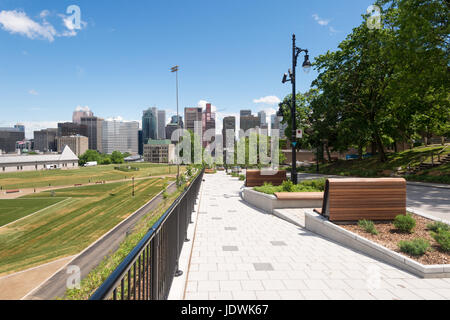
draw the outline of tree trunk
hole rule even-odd
[[[332,162],[331,155],[328,143],[326,145],[326,149],[328,160],[330,163]]]
[[[384,148],[381,138],[378,132],[376,132],[375,135],[377,145],[379,153],[381,163],[382,162],[386,162],[387,160],[387,159]]]
[[[358,146],[358,154],[359,160],[362,160],[363,158],[363,146],[364,145],[360,144]]]

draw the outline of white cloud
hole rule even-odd
[[[329,24],[330,20],[327,20],[319,17],[318,14],[313,14],[312,16],[317,23],[322,26],[327,26]]]
[[[91,111],[89,107],[87,106],[77,106],[75,110],[77,112],[83,111],[84,112],[89,112]]]
[[[264,96],[266,97],[261,97],[263,98],[253,100],[254,103],[257,104],[275,105],[279,104],[281,101],[278,97],[274,96]]]
[[[25,12],[13,10],[14,11],[0,11],[0,24],[4,30],[9,32],[13,34],[20,34],[25,36],[31,39],[45,39],[53,43],[55,36],[58,34],[52,25],[45,21],[41,24],[32,20],[32,19],[27,16]]]
[[[32,89],[29,91],[30,96],[31,95],[38,95],[38,92],[36,90]]]
[[[329,29],[330,33],[333,34],[340,32],[334,28],[335,27],[330,26]]]
[[[80,22],[80,28],[73,23],[75,17],[62,14],[57,15],[62,19],[64,29],[58,32],[53,25],[46,20],[51,14],[49,10],[44,10],[40,12],[39,16],[42,21],[40,22],[35,21],[29,17],[27,15],[24,11],[13,10],[9,11],[4,10],[0,12],[0,25],[4,30],[13,34],[20,34],[29,38],[30,39],[42,39],[51,42],[55,41],[55,37],[72,37],[77,35],[77,30],[81,30],[87,26],[87,23],[83,21]]]
[[[49,10],[45,10],[41,11],[41,12],[39,16],[42,18],[44,18],[50,15],[50,14]]]

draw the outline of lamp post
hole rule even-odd
[[[174,71],[176,74],[176,94],[177,112],[177,121],[178,139],[178,144],[180,141],[180,136],[179,131],[180,127],[179,108],[178,88],[178,76],[179,66],[177,65],[171,68],[171,70],[172,74]],[[178,160],[177,167],[177,185],[179,182],[180,166]]]
[[[292,142],[292,165],[291,180],[294,184],[298,184],[298,180],[297,176],[296,167],[297,132],[296,113],[296,69],[298,56],[303,52],[305,53],[305,58],[302,67],[307,74],[312,66],[309,60],[308,50],[299,48],[296,45],[296,37],[294,33],[292,38],[293,44],[293,54],[292,69],[289,69],[289,73],[290,79],[288,79],[288,74],[284,74],[282,81],[283,84],[289,81],[292,83],[292,103],[291,107],[292,127],[292,134],[291,138]]]

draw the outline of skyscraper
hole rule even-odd
[[[195,126],[195,122],[200,122],[200,126],[201,126],[202,118],[202,108],[185,108],[185,129],[190,130],[195,133],[196,131],[200,129],[200,135],[202,131],[201,128],[199,128]]]
[[[143,111],[142,123],[143,139],[144,145],[149,139],[156,140],[158,139],[158,113],[157,108],[153,107]]]
[[[174,132],[178,129],[178,122],[176,114],[175,116],[172,116],[171,121],[166,127],[165,130],[166,135],[166,139],[169,139],[173,142],[171,143],[175,143],[179,142],[173,137],[172,136]],[[183,129],[183,121],[181,116],[179,116],[179,128],[182,129]]]
[[[206,103],[206,108],[202,115],[202,130],[203,128],[202,134],[204,137],[205,132],[209,130],[214,130],[214,135],[215,133],[216,124],[215,121],[215,113],[212,112],[212,107],[210,103],[208,103],[207,105]],[[208,145],[208,141],[203,141],[203,147],[205,147]]]
[[[58,135],[59,137],[68,136],[74,136],[78,135],[88,137],[88,128],[86,124],[81,124],[69,122],[65,122],[67,123],[58,123]],[[72,151],[74,151],[73,148]],[[81,123],[81,118],[80,121]]]
[[[241,110],[240,113],[240,129],[244,131],[245,132],[250,129],[255,129],[260,126],[260,119],[257,117],[251,114],[251,110]]]
[[[262,111],[258,112],[258,117],[260,125],[262,126],[267,124],[266,112],[265,111]]]
[[[22,129],[15,126],[14,128],[0,128],[0,150],[3,152],[14,152],[16,148],[16,142],[25,140],[25,136],[24,129],[22,132]]]
[[[42,152],[46,152],[57,151],[57,147],[56,140],[58,129],[56,128],[51,128],[47,129],[44,129],[40,131],[34,131],[34,149]]]
[[[228,136],[226,131],[229,130],[233,130],[234,133],[236,130],[236,118],[233,116],[228,116],[230,117],[225,117],[223,120],[223,132],[222,130],[223,143],[224,149],[227,148],[227,143],[228,139],[235,139],[235,132],[234,135],[232,137]]]
[[[102,140],[103,128],[102,130],[103,119],[93,116],[87,117],[81,117],[81,124],[87,126],[87,137],[89,138],[88,142],[90,150],[95,150],[101,153],[103,152],[102,145]]]
[[[166,138],[165,132],[166,120],[166,111],[164,110],[158,110],[157,114],[158,128],[157,133],[158,131],[157,139],[160,140],[165,140]]]
[[[240,113],[240,117],[242,117],[251,116],[252,114],[251,110],[241,110]]]
[[[85,106],[87,107],[77,107],[75,111],[73,112],[72,121],[74,123],[82,124],[81,123],[81,118],[84,117],[93,117],[94,115],[92,111],[90,111],[89,107]]]
[[[139,150],[138,144],[138,140],[139,122],[135,121],[125,121],[119,120],[113,119],[115,120],[108,120],[103,122],[102,143],[103,153],[110,154],[115,151],[119,151],[123,153],[127,152],[133,155],[138,154]]]

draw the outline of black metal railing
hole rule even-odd
[[[90,298],[90,300],[167,300],[173,278],[182,274],[178,264],[183,244],[187,240],[187,230],[191,220],[195,202],[203,178],[204,170],[202,170],[155,224],[118,267],[112,273]]]

